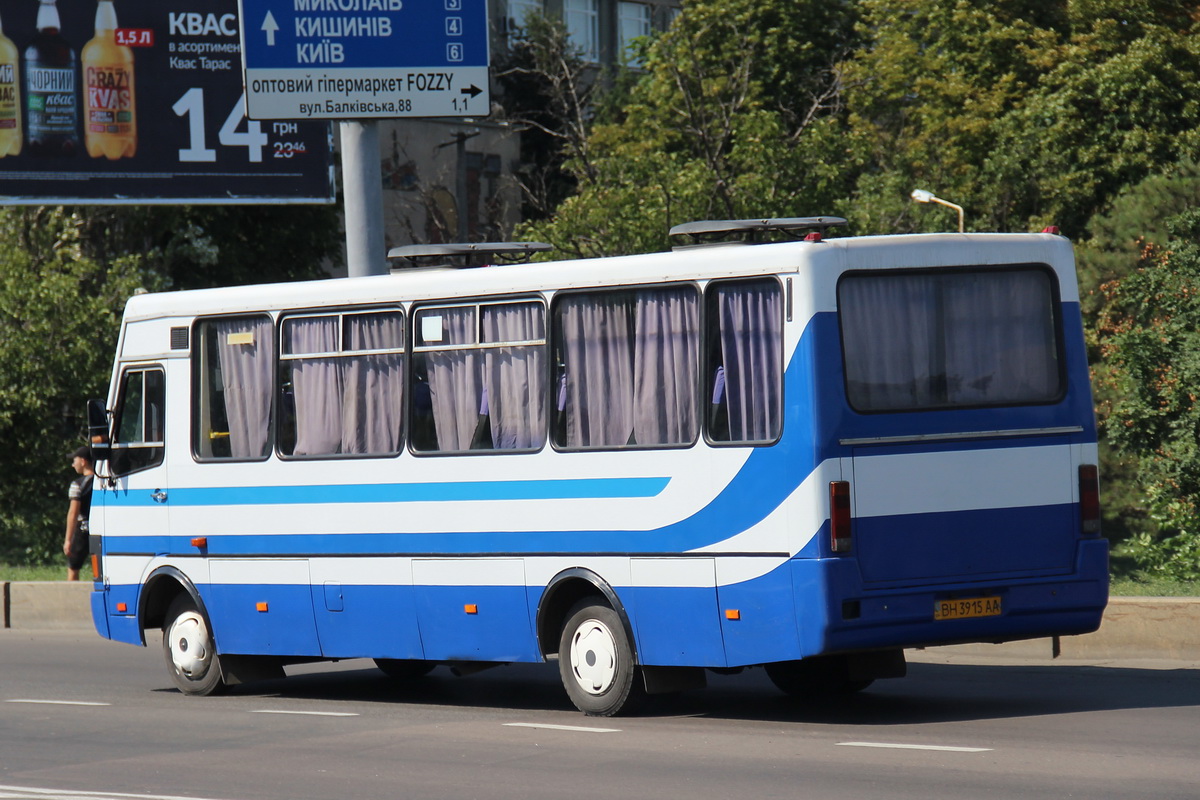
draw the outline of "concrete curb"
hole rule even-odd
[[[976,644],[934,648],[939,654],[1049,660],[1058,657],[1074,660],[1157,659],[1200,662],[1200,598],[1111,597],[1099,632],[1084,635],[997,644]],[[3,600],[3,627],[18,630],[93,630],[90,603],[91,582],[6,582],[1,585]]]
[[[4,602],[3,617],[4,627],[25,630],[83,630],[94,629],[91,615],[90,598],[92,581],[15,581],[3,583],[2,592]]]

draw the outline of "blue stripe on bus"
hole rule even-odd
[[[671,480],[667,477],[645,477],[641,478],[606,478],[378,484],[343,484],[304,486],[262,486],[178,487],[169,490],[170,506],[177,508],[183,507],[379,503],[442,502],[519,500],[646,498],[658,496]],[[157,505],[148,493],[118,497],[116,502],[129,506],[152,506]]]

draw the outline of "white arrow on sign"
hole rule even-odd
[[[261,29],[266,32],[268,46],[275,46],[275,34],[279,29],[278,25],[270,11],[268,10]]]

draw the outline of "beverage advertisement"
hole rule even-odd
[[[245,111],[237,0],[5,0],[0,6],[0,204],[44,204],[332,202],[334,197],[330,130],[327,123],[247,120]]]

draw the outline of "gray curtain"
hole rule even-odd
[[[268,318],[248,319],[218,320],[213,323],[216,333],[226,415],[228,419],[231,453],[232,458],[260,458],[268,453],[274,358],[273,327]],[[251,334],[251,342],[246,344],[230,344],[230,334]]]
[[[438,449],[444,451],[462,451],[470,448],[479,420],[483,389],[482,356],[479,350],[473,348],[458,350],[436,350],[425,353]],[[440,316],[443,335],[442,344],[450,345],[474,343],[475,307],[438,309],[428,314]]]
[[[497,449],[534,449],[541,446],[545,437],[545,343],[525,346],[510,346],[485,349],[483,361],[484,377],[493,447]],[[544,310],[540,304],[522,303],[482,307],[482,334],[484,343],[545,340]]]
[[[697,292],[682,288],[674,290],[637,292],[633,397],[635,441],[642,445],[687,443],[695,439],[699,425],[698,380],[699,358],[699,309]]]
[[[343,418],[343,384],[342,371],[336,357],[325,357],[286,361],[291,367],[296,425],[296,439],[293,455],[325,455],[339,452],[342,438]],[[339,349],[338,317],[289,318],[284,325],[284,352],[289,355],[336,353]]]
[[[623,446],[630,441],[633,430],[632,366],[628,302],[622,298],[604,295],[575,295],[564,301],[560,307],[566,379],[565,413],[566,417],[565,444],[570,447],[606,447]]]
[[[773,282],[749,285],[735,285],[718,288],[718,299],[721,351],[729,428],[729,440],[734,441],[763,441],[775,438],[779,433],[782,417],[782,396],[781,296],[778,287]]]
[[[344,360],[344,395],[342,437],[342,452],[356,454],[379,454],[394,453],[400,451],[402,426],[404,359],[400,353],[357,354]],[[347,315],[346,320],[346,349],[353,351],[402,349],[404,341],[403,315],[396,313]]]
[[[690,443],[695,438],[699,416],[697,369],[699,347],[698,298],[690,286],[658,290],[571,296],[560,305],[565,382],[562,403],[566,419],[564,444],[570,447],[609,447]]]
[[[1051,400],[1058,390],[1058,370],[1052,299],[1047,275],[1034,269],[946,274],[861,275],[843,280],[839,301],[850,400],[859,410],[893,410],[943,406],[1003,404]]]

